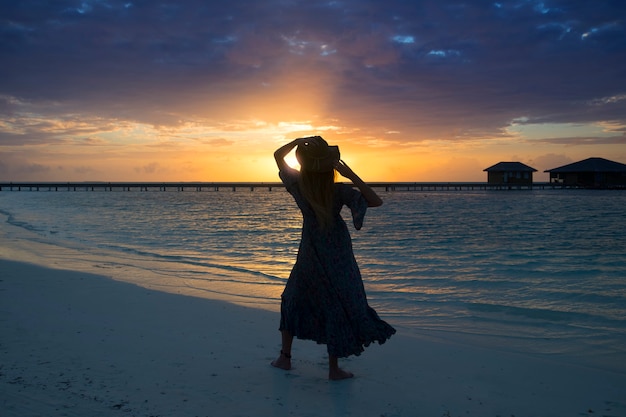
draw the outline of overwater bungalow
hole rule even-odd
[[[499,163],[483,170],[487,172],[488,176],[488,184],[504,184],[527,185],[532,185],[533,181],[533,172],[536,172],[537,170],[520,162],[499,162]]]
[[[544,171],[549,173],[551,183],[559,183],[568,186],[573,186],[589,188],[622,188],[626,187],[626,164],[621,163],[597,157],[593,157],[584,160]]]

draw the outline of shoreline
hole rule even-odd
[[[274,415],[323,416],[554,416],[587,415],[626,416],[626,375],[564,363],[547,356],[518,354],[463,344],[463,337],[446,341],[434,337],[397,334],[382,346],[372,345],[361,355],[340,362],[357,376],[352,380],[328,382],[325,347],[309,341],[294,341],[294,370],[284,372],[268,365],[279,351],[278,313],[239,306],[228,302],[161,292],[83,272],[47,268],[22,262],[0,260],[0,360],[0,405],[6,417],[49,415],[88,416],[128,415],[137,416],[164,415],[233,416]]]

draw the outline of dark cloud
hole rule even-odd
[[[509,121],[523,116],[530,122],[610,122],[626,125],[626,10],[620,0],[594,2],[586,0],[509,0],[493,1],[415,0],[286,1],[282,0],[214,2],[195,0],[165,2],[124,0],[38,1],[25,0],[0,4],[0,99],[0,110],[5,118],[14,117],[18,106],[10,100],[19,100],[37,108],[37,114],[85,114],[157,124],[176,124],[186,115],[238,118],[250,101],[258,110],[264,103],[286,98],[276,92],[291,91],[294,102],[301,88],[325,90],[324,117],[336,117],[355,125],[378,122],[383,130],[399,125],[423,130],[447,138],[475,135],[498,136]],[[2,142],[16,140],[14,131],[1,136]],[[29,117],[34,109],[21,106],[22,116]],[[27,137],[38,140],[33,125]]]

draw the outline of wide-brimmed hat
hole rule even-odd
[[[320,136],[313,136],[304,139],[308,139],[310,140],[298,146],[296,150],[296,156],[303,170],[320,173],[333,171],[335,162],[340,159],[339,147],[330,145]]]

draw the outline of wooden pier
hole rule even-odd
[[[20,182],[18,183],[0,183],[0,191],[107,191],[111,192],[116,191],[200,191],[219,191],[225,189],[235,191],[238,189],[246,189],[253,191],[258,188],[268,189],[270,191],[275,187],[284,188],[283,184],[278,182],[270,183],[252,182],[248,183],[240,182],[163,182],[159,183],[155,182],[80,182],[54,183],[50,182],[34,183]]]
[[[260,189],[271,191],[276,188],[283,189],[284,185],[279,182],[162,182],[67,182],[10,182],[8,183],[0,183],[0,191],[106,191],[110,192],[119,191],[195,191],[246,190],[253,191]],[[562,184],[545,182],[529,184],[498,184],[479,182],[368,182],[371,188],[388,191],[460,191],[483,190],[518,190],[576,188],[574,187],[566,187]]]

